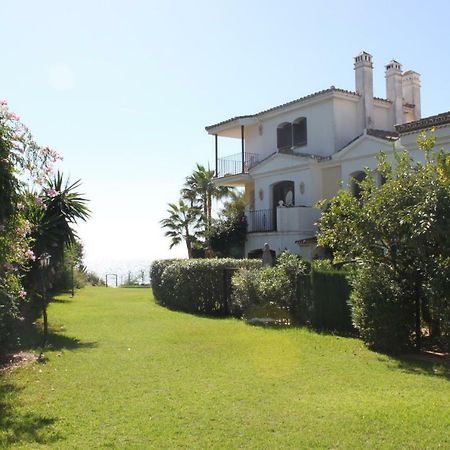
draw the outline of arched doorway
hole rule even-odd
[[[274,227],[276,231],[277,223],[277,207],[279,206],[279,202],[282,201],[284,205],[293,206],[295,203],[295,195],[294,182],[285,180],[275,183],[272,188],[272,202],[274,222]]]

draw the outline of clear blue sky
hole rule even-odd
[[[213,163],[213,138],[206,134],[204,126],[238,115],[252,113],[333,86],[354,90],[353,57],[363,49],[374,56],[374,87],[376,96],[385,97],[384,65],[392,58],[402,62],[404,70],[411,69],[422,74],[422,115],[426,116],[450,110],[449,1],[313,1],[154,1],[134,0],[18,1],[2,2],[0,94],[30,128],[39,142],[56,149],[65,156],[60,168],[74,179],[81,178],[86,195],[90,198],[93,216],[89,223],[80,227],[80,233],[85,243],[88,263],[139,259],[146,260],[169,256],[168,244],[157,222],[164,217],[167,202],[176,201],[185,176],[194,168],[196,162]],[[171,255],[183,255],[185,249],[181,248]]]

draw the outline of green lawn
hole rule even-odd
[[[450,369],[437,363],[407,359],[397,360],[366,350],[359,340],[312,333],[304,329],[266,329],[249,326],[238,320],[215,320],[169,311],[154,304],[149,289],[89,288],[51,305],[49,315],[53,330],[51,341],[53,349],[47,352],[48,363],[34,365],[1,375],[0,408],[0,446],[19,448],[120,448],[187,448],[257,448],[261,449],[284,448],[384,448],[401,449],[450,448]]]

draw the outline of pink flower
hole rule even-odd
[[[35,202],[37,206],[42,208],[46,209],[46,206],[43,199],[40,197],[35,197]]]
[[[27,293],[27,292],[22,289],[22,290],[19,291],[18,296],[23,299],[26,297]]]
[[[46,193],[48,197],[52,198],[56,197],[59,193],[58,191],[53,188],[50,188],[46,190]]]
[[[53,168],[50,166],[49,166],[45,168],[45,175],[47,175],[47,176],[52,174],[53,172]]]
[[[10,113],[9,115],[9,119],[13,121],[19,121],[20,119],[21,118],[14,113]]]
[[[7,106],[8,102],[7,104],[7,101],[3,99],[4,100],[0,100],[0,106]]]
[[[24,208],[24,207],[23,203],[19,202],[16,204],[17,209],[19,210],[23,210]]]
[[[36,256],[35,256],[33,251],[29,249],[25,253],[25,255],[29,260],[34,261],[36,260]]]

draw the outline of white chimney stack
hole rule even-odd
[[[385,66],[386,70],[385,74],[386,80],[386,95],[388,100],[392,101],[393,105],[393,113],[394,125],[398,124],[402,124],[404,122],[403,111],[403,98],[402,79],[401,64],[394,60],[392,60]]]
[[[409,70],[404,73],[402,77],[403,97],[405,102],[414,105],[414,120],[419,120],[421,117],[420,85],[420,75],[416,72]]]
[[[362,99],[364,119],[364,128],[371,128],[374,122],[373,117],[373,72],[372,55],[363,51],[354,58],[355,80],[355,84],[356,92],[360,95]]]

